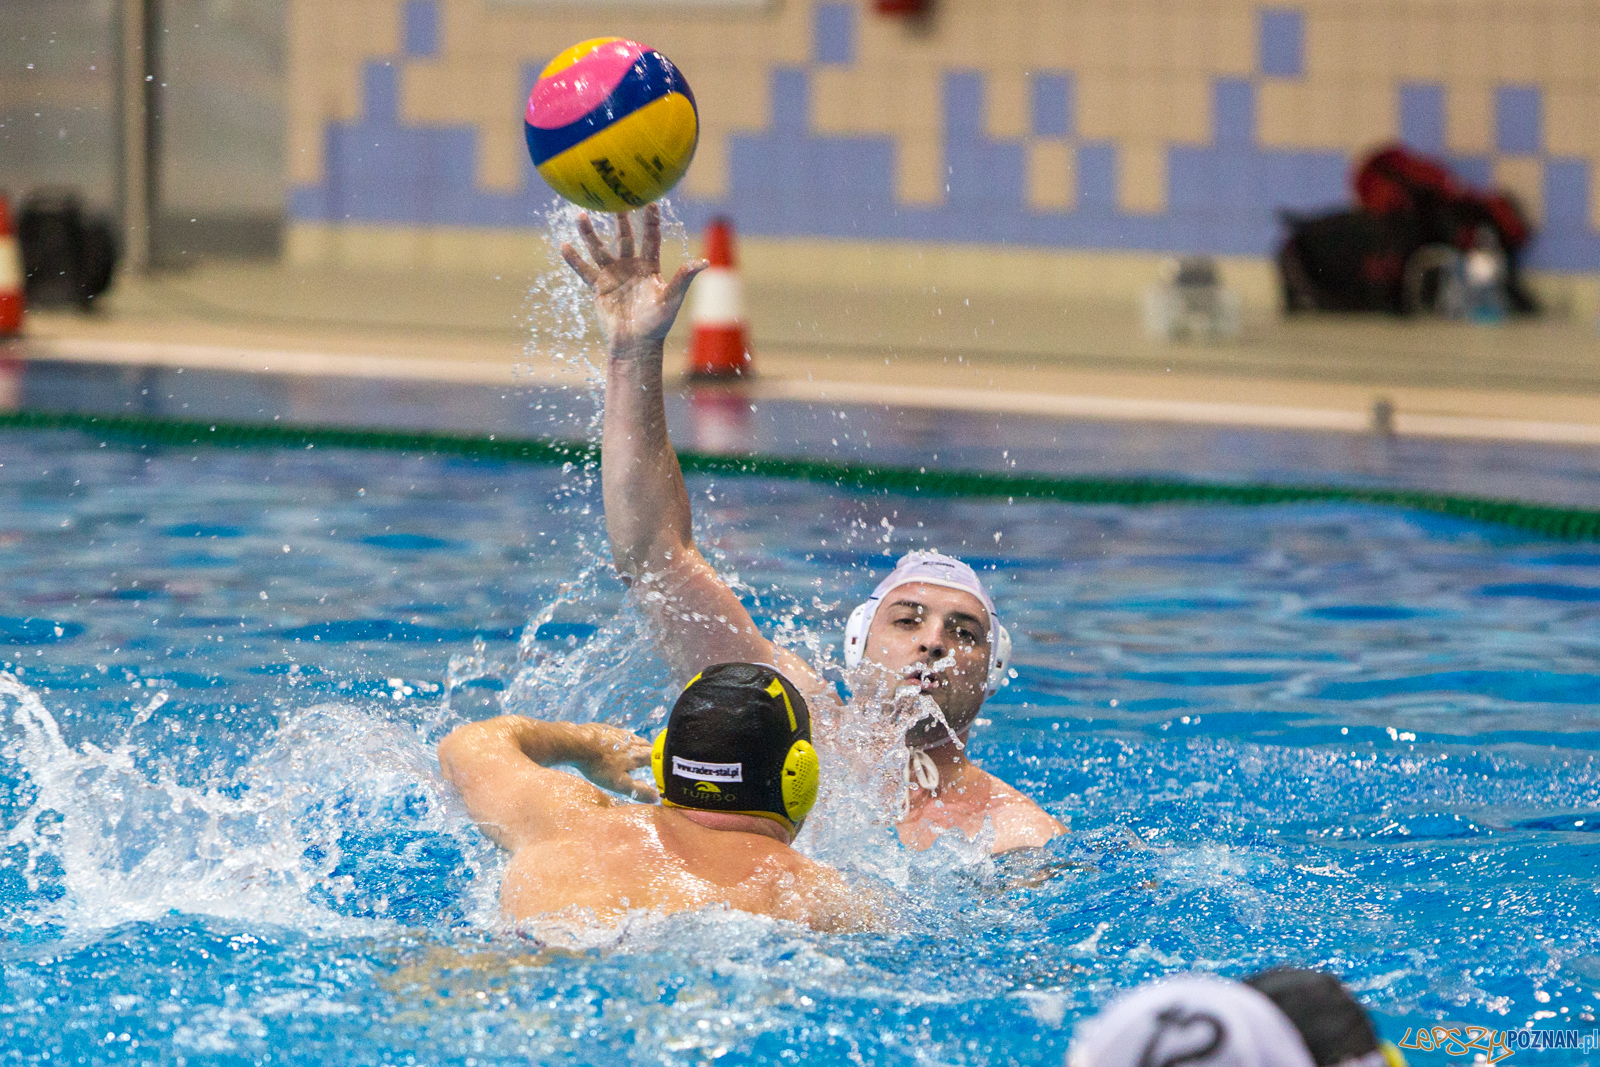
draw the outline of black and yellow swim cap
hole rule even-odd
[[[652,752],[652,769],[664,806],[750,815],[771,819],[795,834],[815,801],[818,784],[818,760],[811,742],[811,726],[807,704],[792,684],[773,667],[746,663],[724,663],[706,669],[689,682],[672,709],[666,729],[656,738]]]

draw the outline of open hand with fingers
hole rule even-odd
[[[578,229],[589,254],[588,260],[569,243],[561,246],[562,257],[594,293],[594,302],[611,356],[637,354],[657,348],[666,338],[695,275],[708,265],[701,259],[683,264],[668,281],[660,276],[660,210],[655,203],[644,207],[642,240],[637,251],[632,223],[628,214],[617,215],[617,244],[614,252],[600,239],[587,212],[579,216]]]
[[[653,786],[633,779],[629,771],[649,765],[651,760],[651,743],[641,736],[617,727],[597,723],[588,727],[592,732],[592,748],[588,757],[580,766],[584,774],[596,784],[615,792],[649,802],[658,801],[659,795]]]

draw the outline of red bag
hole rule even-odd
[[[1405,216],[1414,221],[1421,244],[1448,244],[1465,253],[1474,247],[1479,229],[1486,226],[1493,230],[1506,259],[1505,291],[1512,309],[1519,313],[1536,313],[1538,302],[1521,277],[1521,254],[1534,234],[1531,222],[1514,196],[1508,190],[1476,190],[1459,180],[1443,162],[1416,152],[1401,144],[1388,144],[1358,164],[1351,178],[1360,207],[1383,218]]]
[[[1351,177],[1357,200],[1363,208],[1376,214],[1409,213],[1417,217],[1428,242],[1451,244],[1464,251],[1471,248],[1478,225],[1490,224],[1508,255],[1522,249],[1532,235],[1532,226],[1514,197],[1506,191],[1477,191],[1458,180],[1445,164],[1398,144],[1386,145],[1360,163]]]

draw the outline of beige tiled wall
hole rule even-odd
[[[1028,159],[1028,204],[1040,210],[1070,211],[1076,206],[1076,192],[1074,180],[1074,147],[1064,139],[1048,139],[1040,138],[1030,145]]]
[[[819,64],[814,53],[814,0],[781,0],[762,13],[729,15],[702,8],[643,13],[621,6],[561,6],[513,0],[439,0],[440,54],[404,62],[399,106],[406,124],[470,126],[478,131],[477,181],[484,190],[511,190],[525,179],[518,96],[527,66],[588,35],[617,34],[646,40],[676,59],[698,92],[703,139],[685,188],[694,195],[713,199],[728,191],[728,137],[769,127],[771,72],[785,66],[811,72],[813,129],[820,134],[884,137],[894,145],[896,195],[906,205],[937,205],[944,199],[942,80],[952,71],[977,71],[985,77],[987,137],[1021,145],[1027,164],[1027,203],[1035,209],[1070,211],[1077,199],[1075,159],[1084,140],[1118,146],[1118,203],[1130,214],[1158,214],[1168,207],[1167,148],[1212,141],[1212,85],[1217,78],[1251,78],[1257,89],[1255,142],[1265,148],[1355,153],[1399,133],[1398,90],[1406,82],[1436,83],[1444,89],[1447,145],[1452,152],[1490,157],[1496,174],[1537,210],[1542,196],[1541,162],[1496,156],[1494,94],[1497,86],[1522,82],[1543,89],[1547,155],[1600,162],[1600,0],[948,0],[941,0],[932,26],[913,28],[860,7],[853,63]],[[323,129],[359,115],[363,65],[403,53],[403,0],[292,0],[290,18],[289,171],[292,183],[314,185],[323,179]],[[1257,31],[1263,10],[1296,9],[1304,16],[1304,70],[1294,78],[1262,74]],[[1032,129],[1029,73],[1067,71],[1074,79],[1076,131],[1067,139],[1036,136]]]

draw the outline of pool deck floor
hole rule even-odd
[[[1170,344],[1145,337],[1136,306],[914,288],[781,287],[750,285],[746,298],[757,374],[747,387],[754,396],[1125,421],[1150,421],[1365,433],[1372,431],[1378,401],[1392,405],[1394,433],[1406,435],[1600,446],[1600,331],[1563,314],[1491,328],[1446,322],[1312,316],[1290,320],[1247,309],[1239,340],[1216,344]],[[534,277],[471,271],[335,269],[218,261],[180,272],[124,277],[95,314],[35,310],[10,357],[501,385],[582,380],[570,361],[554,358],[548,318],[529,292]],[[682,367],[688,331],[681,322],[669,344],[669,364]]]

